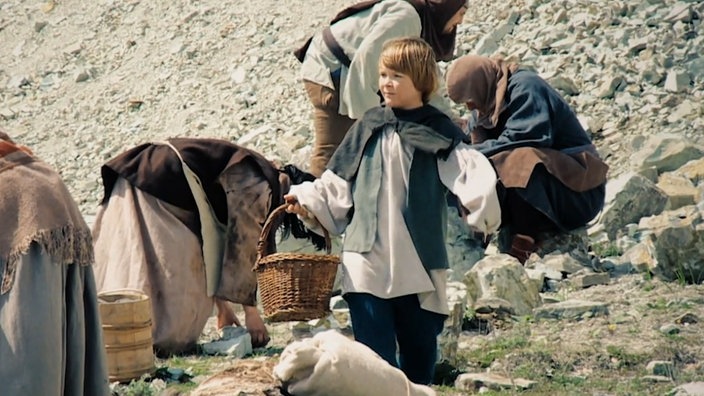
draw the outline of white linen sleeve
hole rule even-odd
[[[420,18],[413,8],[409,13],[407,3],[402,7],[391,7],[372,25],[370,30],[363,33],[364,38],[355,52],[348,70],[342,70],[346,75],[344,86],[340,93],[342,101],[347,105],[348,116],[353,119],[360,119],[366,111],[379,105],[380,99],[377,95],[379,78],[378,69],[379,60],[383,45],[387,40],[407,36],[419,37],[422,29]]]
[[[332,235],[339,235],[343,233],[348,224],[348,214],[353,205],[351,189],[351,183],[338,176],[330,170],[325,170],[321,177],[312,182],[305,182],[301,184],[291,186],[290,190],[288,194],[295,196],[299,203],[308,211],[313,214],[322,227],[323,227]],[[309,219],[302,219],[307,226],[316,232],[320,232]]]
[[[486,157],[465,143],[460,143],[451,153],[446,160],[438,159],[438,170],[441,181],[451,192],[457,196],[461,203],[469,212],[465,219],[466,223],[474,229],[488,235],[497,231],[501,221],[501,210],[496,190],[497,176],[492,166]]]

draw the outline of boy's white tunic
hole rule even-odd
[[[426,271],[417,253],[406,225],[402,211],[405,207],[408,193],[409,175],[414,149],[401,141],[399,135],[391,128],[387,128],[380,139],[382,162],[381,191],[378,196],[377,234],[372,249],[364,254],[342,250],[342,293],[356,292],[369,294],[386,299],[417,293],[422,308],[436,313],[449,314],[446,296],[446,269]],[[438,170],[441,181],[471,213],[465,218],[467,224],[476,230],[488,234],[495,232],[500,224],[500,208],[495,188],[497,179],[492,166],[484,156],[464,143],[460,143],[445,161],[438,159]],[[291,187],[290,193],[333,235],[342,234],[348,224],[347,213],[352,207],[352,184],[327,169],[319,179]]]

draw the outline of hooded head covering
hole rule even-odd
[[[93,261],[93,252],[91,232],[68,190],[58,174],[50,166],[34,157],[28,148],[14,143],[8,134],[0,131],[0,187],[11,186],[10,188],[0,188],[0,216],[2,223],[0,230],[0,262],[4,268],[0,273],[0,297],[12,289],[20,258],[28,253],[31,244],[36,243],[51,260],[58,265],[91,265]]]
[[[23,151],[31,156],[33,153],[29,148],[25,146],[16,144],[10,137],[10,136],[1,130],[0,131],[0,157],[1,157],[15,151]]]
[[[456,33],[456,28],[448,33],[443,32],[446,23],[459,11],[462,6],[467,6],[468,0],[407,0],[415,8],[421,19],[422,30],[421,36],[434,50],[437,61],[450,61],[454,52]],[[339,12],[330,22],[331,25],[347,17],[370,8],[384,0],[367,0],[352,5]],[[303,46],[293,52],[299,61],[303,62],[306,53],[311,43],[312,37],[309,37]]]
[[[475,55],[466,55],[457,59],[449,68],[447,74],[447,88],[450,99],[459,104],[473,102],[480,114],[480,118],[487,118],[494,127],[498,120],[503,104],[508,85],[508,80],[512,73],[518,69],[518,65],[505,62],[501,59],[494,59],[487,57]]]
[[[422,28],[421,37],[433,47],[437,61],[450,61],[454,52],[456,33],[456,28],[447,34],[443,31],[445,26],[462,7],[467,5],[467,0],[408,0],[415,8],[421,19]]]

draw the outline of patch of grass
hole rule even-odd
[[[179,368],[184,370],[193,376],[212,374],[213,372],[213,367],[217,367],[232,359],[225,356],[223,356],[191,355],[193,356],[175,356],[168,359],[160,360],[158,365],[170,368]]]
[[[684,264],[680,262],[675,262],[676,267],[674,270],[676,281],[681,287],[687,284],[698,284],[702,283],[704,275],[701,271],[695,271],[688,265]]]
[[[642,329],[638,326],[630,326],[627,331],[629,335],[630,334],[633,335],[640,334],[642,333]]]
[[[606,346],[606,351],[608,355],[611,359],[616,364],[617,368],[628,367],[633,367],[645,362],[650,358],[650,355],[645,355],[641,354],[631,353],[627,351],[623,347],[612,345]]]
[[[535,318],[531,315],[524,315],[520,316],[513,316],[512,318],[517,324],[527,326],[535,322]]]
[[[652,280],[648,279],[644,285],[642,286],[642,290],[647,292],[652,291],[656,289],[656,287],[653,283]]]
[[[538,378],[551,377],[556,369],[563,370],[559,362],[556,362],[551,351],[547,350],[548,346],[539,347],[534,345],[528,350],[518,351],[510,355],[508,360],[506,369],[511,372],[514,376],[529,379],[534,379]]]
[[[589,395],[602,394],[607,394],[615,396],[650,395],[662,395],[672,388],[672,384],[654,384],[641,380],[638,376],[628,377],[618,376],[596,377],[571,377],[557,378],[550,382],[543,383],[528,391],[521,393],[521,396],[546,395],[557,396]],[[505,395],[509,393],[499,393]]]
[[[648,309],[663,311],[667,310],[668,311],[687,310],[691,309],[695,306],[691,301],[687,300],[680,300],[676,299],[668,300],[663,297],[658,297],[656,300],[647,302],[645,305]]]
[[[646,306],[651,309],[658,310],[663,310],[668,309],[668,304],[664,297],[659,297],[654,301],[650,301],[646,303]]]
[[[282,347],[269,347],[265,348],[260,348],[256,349],[250,354],[246,356],[246,358],[255,357],[263,357],[261,356],[270,357],[279,355],[283,352],[284,348]]]
[[[140,379],[132,381],[128,384],[120,384],[113,387],[112,396],[155,396],[161,394],[165,387],[175,394],[186,394],[196,388],[198,384],[190,380],[194,377],[201,375],[211,375],[218,371],[232,359],[225,356],[216,356],[196,355],[175,355],[165,358],[159,358],[156,362],[158,367],[152,376],[146,375]],[[179,378],[171,377],[168,369],[182,369],[184,372]],[[158,386],[154,380],[160,379]]]
[[[528,338],[524,335],[514,335],[516,336],[504,337],[500,337],[488,343],[477,349],[470,351],[466,354],[466,359],[468,363],[477,365],[482,368],[488,368],[495,360],[503,358],[508,354],[520,348],[525,347],[528,343]]]
[[[596,243],[592,245],[592,249],[595,255],[600,258],[619,256],[623,254],[623,250],[614,242],[608,241],[610,242],[606,242]]]
[[[156,391],[151,387],[150,383],[143,380],[139,380],[137,381],[131,381],[128,385],[119,387],[115,390],[114,394],[118,396],[152,396],[156,395]]]
[[[587,383],[587,378],[572,375],[568,375],[564,373],[560,373],[552,377],[552,384],[556,387],[566,388],[570,388],[583,386],[586,381]]]
[[[519,395],[523,396],[544,395],[567,396],[589,394],[608,394],[613,396],[666,394],[675,385],[671,383],[653,383],[643,380],[646,364],[657,357],[666,360],[672,360],[677,365],[696,361],[696,354],[688,352],[683,343],[673,340],[663,339],[664,344],[651,350],[642,351],[624,346],[595,342],[589,344],[556,342],[530,339],[530,327],[524,328],[527,323],[514,323],[514,327],[506,328],[497,338],[474,344],[474,349],[460,352],[472,368],[465,371],[472,372],[484,371],[487,367],[491,367],[493,373],[508,378],[521,378],[537,382],[531,389],[520,391],[512,389],[498,390],[494,389],[484,394],[491,395]],[[451,390],[438,391],[438,395],[472,394],[455,389],[453,394]]]
[[[667,333],[663,334],[663,336],[670,341],[677,343],[685,341],[685,339],[682,335],[678,333],[674,333],[670,334],[671,333]]]
[[[490,396],[542,396],[546,395],[555,396],[566,396],[607,394],[611,396],[631,396],[664,395],[673,388],[673,383],[652,383],[642,380],[637,372],[633,372],[626,375],[610,375],[606,373],[601,373],[590,376],[582,376],[560,373],[547,380],[540,381],[530,389],[519,391],[512,389],[490,389],[480,394]],[[451,387],[434,387],[439,396],[455,396],[476,394],[476,392],[459,390]]]

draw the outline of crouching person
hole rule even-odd
[[[447,74],[448,94],[454,102],[465,105],[474,117],[468,124],[468,131],[472,141],[472,147],[488,157],[497,171],[500,182],[497,186],[502,210],[502,233],[508,237],[510,249],[502,249],[523,263],[539,248],[542,233],[567,232],[584,226],[603,209],[608,166],[600,157],[594,145],[573,111],[563,97],[536,73],[500,59],[467,54],[452,63]]]
[[[93,253],[90,231],[59,175],[49,166],[35,157],[27,148],[17,145],[5,134],[0,132],[0,259],[0,385],[2,395],[109,395],[107,369],[92,265]]]

